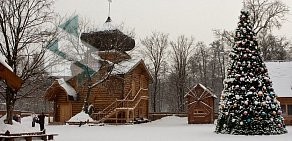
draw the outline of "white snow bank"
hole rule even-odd
[[[75,101],[77,98],[77,93],[73,87],[68,84],[62,77],[61,79],[57,79],[57,80],[61,87],[63,87],[67,94],[73,97]]]
[[[97,126],[80,126],[82,127],[74,126],[47,126],[47,132],[52,132],[60,134],[54,139],[57,141],[68,141],[66,140],[74,141],[87,140],[92,141],[96,140],[105,141],[169,141],[228,141],[287,141],[291,140],[292,133],[288,132],[288,134],[271,136],[248,136],[234,135],[216,134],[214,131],[216,127],[212,124],[187,124],[187,117],[179,118],[181,117],[170,116],[172,117],[165,117],[159,120],[148,123],[141,124],[127,125],[121,125],[117,126],[113,125]],[[291,131],[292,127],[288,125],[288,130]]]
[[[170,116],[169,116],[165,117],[164,117],[158,120],[157,120],[147,123],[146,124],[154,126],[158,125],[163,126],[183,126],[187,125],[187,117]],[[141,125],[143,125],[142,123]]]
[[[13,72],[13,69],[5,62],[6,58],[1,54],[0,55],[0,63],[11,71]]]
[[[82,111],[82,112],[79,113],[74,116],[70,119],[69,118],[68,122],[81,122],[79,121],[84,122],[88,122],[86,121],[91,122],[95,121],[89,116],[89,115]]]
[[[11,134],[26,133],[37,132],[36,128],[30,128],[27,126],[21,124],[21,123],[13,121],[13,124],[12,125],[8,124],[5,124],[4,121],[6,119],[6,115],[0,118],[0,134],[3,134],[8,130],[10,133]]]
[[[214,131],[216,126],[212,124],[187,124],[187,117],[179,118],[181,117],[170,116],[172,117],[165,117],[159,120],[154,121],[149,123],[129,125],[123,125],[115,126],[117,125],[94,126],[82,126],[54,125],[46,125],[45,128],[47,133],[53,133],[60,134],[53,139],[59,141],[81,141],[79,140],[94,141],[96,140],[101,141],[161,141],[196,141],[194,140],[203,141],[276,141],[290,141],[292,136],[292,126],[287,126],[288,133],[283,135],[257,136],[230,135],[226,134],[216,134]],[[22,124],[27,125],[27,127],[31,127],[31,118],[22,118]],[[37,125],[36,129],[39,129]]]

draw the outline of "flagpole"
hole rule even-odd
[[[109,6],[108,17],[110,17],[111,3],[110,5],[111,1],[112,0],[107,1],[109,2]]]
[[[243,10],[246,10],[247,9],[246,6],[245,0],[243,0],[242,4],[243,2]]]

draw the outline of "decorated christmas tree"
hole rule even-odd
[[[244,135],[270,135],[287,133],[285,126],[279,101],[276,99],[277,97],[272,86],[272,81],[268,75],[268,71],[262,58],[255,34],[252,28],[252,24],[249,18],[249,12],[243,10],[241,11],[240,20],[238,24],[238,28],[236,29],[235,40],[235,44],[229,56],[230,58],[230,63],[227,70],[227,74],[224,83],[224,89],[222,93],[219,108],[219,115],[215,131],[217,133]]]

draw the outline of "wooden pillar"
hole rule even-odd
[[[134,119],[135,115],[134,117],[135,113],[135,110],[133,108],[132,113],[132,117],[133,121]]]
[[[117,114],[118,116],[118,111],[115,112],[115,118],[116,116],[115,121],[116,119],[116,125],[117,123],[118,118]]]
[[[126,123],[129,123],[129,109],[126,110],[126,116],[125,114],[126,118]]]

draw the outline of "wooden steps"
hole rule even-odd
[[[110,104],[107,105],[107,107],[105,107],[105,105],[107,102],[105,102],[99,99],[98,100],[96,99],[95,103],[100,103],[97,105],[103,105],[98,107],[104,107],[106,108],[103,109],[99,108],[97,109],[99,112],[93,114],[93,119],[98,120],[98,123],[110,121],[121,122],[129,122],[134,120],[136,113],[137,115],[137,110],[135,113],[135,110],[139,104],[142,100],[148,100],[149,98],[146,92],[148,89],[142,89],[142,87],[132,99],[130,99],[127,94],[126,99],[118,100],[117,99]],[[111,99],[108,97],[104,98],[102,99]]]

